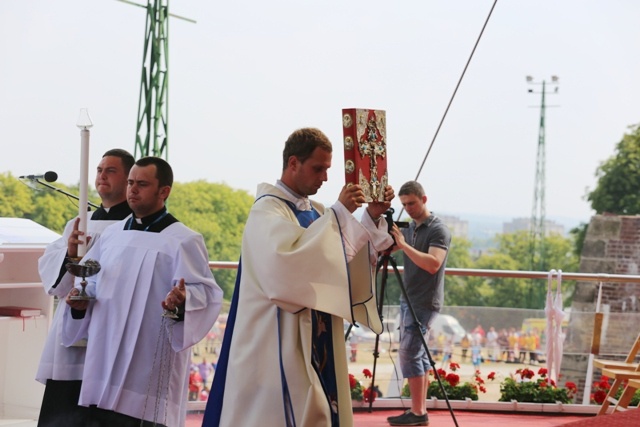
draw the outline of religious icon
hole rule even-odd
[[[355,165],[353,161],[351,160],[347,160],[345,164],[345,172],[349,174],[352,173],[355,169]]]
[[[85,293],[87,284],[86,277],[90,277],[96,274],[101,270],[101,266],[97,260],[89,259],[82,263],[75,263],[71,262],[64,265],[69,273],[77,277],[81,277],[82,279],[80,283],[81,287],[81,291],[79,295],[70,296],[70,300],[91,300],[96,298]]]

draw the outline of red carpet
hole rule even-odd
[[[590,415],[560,415],[550,414],[546,415],[517,413],[491,412],[453,411],[459,427],[551,427],[561,426],[566,427],[621,427],[640,426],[640,410],[634,409],[628,411],[597,417]],[[355,410],[354,415],[354,427],[384,427],[388,426],[386,418],[391,415],[397,415],[403,411],[395,408],[394,410],[375,410],[370,413],[366,410]],[[445,427],[456,427],[450,412],[445,410],[429,410],[430,426]],[[187,418],[186,427],[201,427],[203,413],[190,413]],[[241,427],[252,427],[250,426],[237,426]]]
[[[581,424],[590,420],[594,416],[566,415],[531,415],[520,413],[509,413],[458,411],[454,413],[459,427],[502,427],[515,427],[550,427],[563,426],[567,423],[572,426],[587,426],[596,424]],[[387,416],[400,414],[403,410],[395,409],[393,410],[375,410],[370,413],[365,410],[355,410],[354,415],[354,427],[388,427]],[[429,410],[430,426],[445,427],[456,427],[449,411],[437,410]],[[186,427],[201,427],[203,414],[192,413],[187,416]],[[617,424],[599,423],[598,426],[614,426],[623,425],[627,426],[640,425],[639,420],[625,424]],[[265,424],[265,427],[278,427]],[[236,426],[240,427],[252,427],[250,426]]]
[[[603,427],[623,427],[640,426],[640,410],[636,409],[632,409],[624,412],[617,412],[612,414],[594,417],[589,417],[583,420],[570,423],[563,425],[569,427],[590,427],[594,426]]]
[[[508,427],[550,427],[561,426],[566,423],[575,421],[579,422],[585,419],[585,416],[573,415],[530,415],[521,413],[454,411],[455,418],[459,427],[499,427],[503,426]],[[385,418],[391,415],[398,415],[403,411],[396,409],[394,410],[378,410],[371,413],[364,411],[360,411],[354,412],[354,427],[388,427],[389,425]],[[429,410],[429,418],[430,426],[444,427],[455,427],[456,425],[449,410]]]

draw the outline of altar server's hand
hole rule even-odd
[[[82,238],[85,232],[79,231],[79,225],[80,219],[79,217],[75,219],[73,230],[68,239],[68,245],[67,254],[69,258],[77,258],[78,250],[78,245],[85,242]],[[92,237],[88,236],[86,238],[87,248],[91,238]]]
[[[185,282],[183,278],[181,278],[177,286],[174,286],[168,294],[164,301],[163,300],[161,304],[164,310],[174,311],[178,306],[183,308],[186,300],[186,295]]]
[[[349,186],[345,185],[342,189],[338,200],[352,213],[358,208],[362,206],[365,201],[365,196],[361,186],[359,185],[351,185]]]
[[[76,296],[80,294],[80,290],[76,288],[72,288],[64,301],[72,308],[76,310],[83,311],[87,310],[89,304],[89,300],[71,300],[70,297],[72,296]]]

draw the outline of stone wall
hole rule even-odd
[[[597,215],[592,218],[588,228],[581,256],[580,273],[597,273],[638,275],[638,265],[640,261],[640,216]],[[628,352],[640,330],[640,312],[639,308],[640,284],[603,282],[600,312],[605,313],[602,331],[600,356],[620,358]],[[582,402],[582,392],[585,388],[585,380],[593,333],[594,315],[596,308],[599,282],[577,282],[571,306],[571,315],[564,348],[561,385],[566,381],[574,381],[578,386],[580,392],[575,401]],[[599,379],[601,373],[594,370],[594,379]]]

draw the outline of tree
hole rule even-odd
[[[23,184],[17,179],[13,177],[10,172],[5,174],[0,174],[0,217],[11,217],[22,218],[32,209],[31,191],[28,186]]]
[[[582,223],[570,230],[569,233],[573,236],[575,243],[573,250],[575,255],[579,258],[581,257],[582,251],[586,237],[588,227],[588,223]]]
[[[10,217],[30,219],[49,229],[59,233],[63,231],[67,221],[78,214],[78,205],[76,200],[67,198],[59,193],[37,183],[27,184],[13,177],[10,173],[0,174],[0,217]],[[55,187],[72,194],[78,194],[78,187],[72,188],[57,183]],[[93,201],[97,198],[94,190],[90,197]]]
[[[78,203],[75,199],[71,199],[52,191],[46,189],[42,191],[37,191],[32,194],[32,210],[24,216],[58,233],[62,233],[67,222],[79,214]],[[78,188],[69,190],[65,189],[72,194],[78,194]]]
[[[468,279],[468,285],[475,289],[482,298],[479,305],[496,307],[543,308],[546,294],[546,280],[503,278],[487,278],[475,277]],[[501,234],[496,236],[498,244],[497,248],[483,255],[476,260],[474,267],[479,269],[527,271],[529,267],[529,233],[524,231],[513,233]],[[552,269],[568,271],[575,271],[578,266],[578,258],[573,250],[573,238],[566,238],[558,234],[551,234],[543,239],[546,256],[542,263],[542,271],[548,271]],[[574,283],[564,283],[565,290],[564,294],[567,299],[571,298]],[[456,301],[456,305],[462,305]]]
[[[599,215],[606,212],[621,215],[634,215],[640,213],[640,123],[629,127],[630,132],[624,135],[622,139],[616,146],[616,154],[605,161],[597,168],[596,175],[598,181],[595,189],[589,193],[587,199],[591,202],[591,206]]]
[[[445,305],[479,306],[483,305],[483,297],[480,291],[479,282],[473,280],[469,277],[445,275]],[[471,243],[468,239],[453,236],[447,258],[447,268],[474,268],[474,262],[470,255]]]
[[[184,224],[202,234],[205,240],[210,259],[218,261],[239,261],[243,230],[255,197],[243,190],[235,190],[225,184],[211,183],[202,180],[188,183],[174,183],[168,205],[171,212]],[[224,291],[225,298],[230,299],[233,292],[236,275],[236,270],[215,270],[214,274],[218,283]]]
[[[211,260],[226,261],[238,261],[239,257],[243,230],[254,198],[244,190],[235,190],[224,184],[215,184],[204,181],[197,181],[189,183],[174,183],[168,206],[170,212],[186,225],[203,235]],[[78,205],[77,200],[65,197],[63,194],[36,184],[32,189],[8,173],[0,175],[0,217],[13,217],[30,219],[60,234],[68,221],[78,215]],[[224,291],[225,298],[230,299],[233,292],[236,274],[236,270],[218,270],[214,272],[216,279]],[[56,182],[56,187],[71,194],[78,194],[78,186],[70,187]],[[99,198],[93,188],[88,196],[93,203],[99,203]]]

